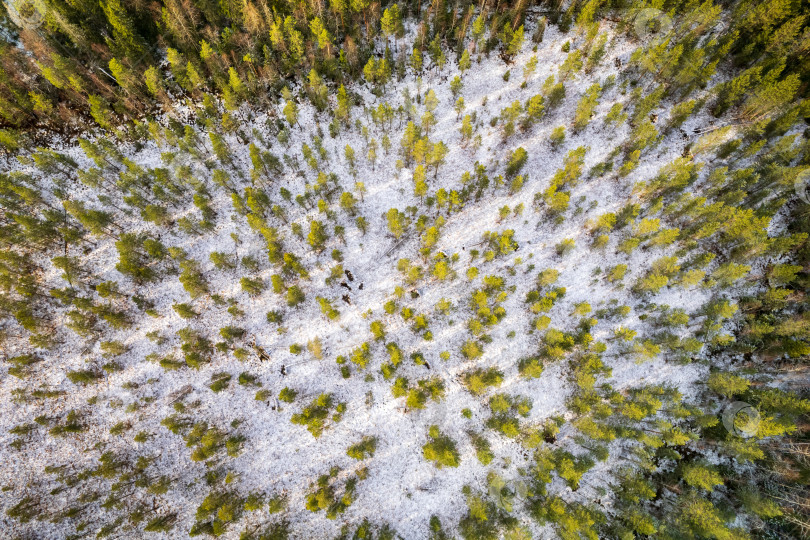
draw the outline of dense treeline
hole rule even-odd
[[[435,60],[447,47],[459,57],[477,7],[489,24],[492,36],[483,44],[487,52],[506,39],[522,24],[529,2],[522,1],[513,6],[500,2],[436,2],[424,6],[419,2],[384,5],[366,0],[348,1],[253,2],[172,0],[160,3],[107,1],[99,3],[50,0],[29,3],[43,15],[21,18],[34,28],[16,27],[6,15],[1,50],[5,69],[0,106],[3,126],[17,128],[40,126],[61,130],[91,117],[107,128],[141,117],[144,111],[167,107],[177,96],[199,99],[206,93],[218,93],[232,109],[247,100],[265,102],[290,78],[303,77],[313,68],[322,77],[336,84],[361,75],[378,39],[386,40],[401,60],[406,53],[397,46],[405,18],[416,17],[421,23],[416,46],[420,54],[430,54]]]

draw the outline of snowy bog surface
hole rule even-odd
[[[358,128],[342,129],[337,138],[328,136],[329,113],[317,113],[298,88],[299,125],[291,128],[289,144],[281,145],[267,127],[282,115],[283,99],[274,110],[251,114],[242,129],[259,148],[299,161],[299,175],[288,163],[265,190],[307,234],[311,219],[346,226],[345,245],[332,234],[323,253],[317,254],[280,219],[270,216],[266,222],[280,230],[285,250],[296,254],[310,273],[310,280],[298,280],[307,301],[293,309],[270,286],[270,276],[279,271],[267,261],[266,243],[233,208],[228,191],[210,182],[211,171],[186,156],[196,178],[207,182],[216,216],[216,229],[196,237],[143,222],[136,213],[116,212],[116,221],[125,231],[147,231],[168,247],[179,247],[200,264],[212,292],[236,301],[244,316],[235,318],[206,294],[192,301],[175,274],[141,286],[116,270],[115,238],[95,236],[96,247],[81,258],[99,281],[114,280],[126,295],[136,291],[152,302],[160,317],[148,317],[124,297],[113,301],[138,318],[130,329],[106,330],[102,340],[120,340],[129,350],[114,360],[123,368],[85,386],[71,383],[66,373],[103,364],[99,342],[85,340],[59,324],[57,349],[40,352],[46,367],[25,382],[4,373],[0,382],[4,413],[0,419],[0,484],[11,487],[0,494],[4,509],[16,503],[30,484],[58,484],[42,471],[47,465],[95,466],[102,451],[154,456],[156,469],[176,480],[168,492],[155,499],[162,511],[177,513],[177,527],[165,537],[184,537],[194,523],[196,509],[210,490],[204,479],[206,463],[190,461],[191,448],[159,422],[174,413],[175,392],[190,384],[182,403],[197,404],[186,415],[245,438],[239,457],[218,456],[218,463],[237,478],[229,487],[243,494],[286,495],[285,515],[296,538],[335,537],[345,524],[389,522],[403,538],[426,538],[430,515],[438,515],[445,527],[457,523],[467,511],[462,486],[486,491],[488,470],[514,480],[530,464],[532,451],[486,427],[488,397],[496,391],[531,398],[532,410],[520,425],[540,425],[553,416],[571,417],[565,406],[573,388],[568,360],[546,364],[540,378],[526,379],[518,374],[518,360],[536,354],[543,331],[533,330],[526,297],[543,268],[559,269],[558,285],[568,292],[548,313],[553,328],[572,332],[578,323],[573,304],[589,302],[595,311],[614,299],[633,309],[624,320],[601,321],[592,329],[593,338],[608,345],[604,358],[613,371],[605,380],[620,390],[648,384],[672,385],[689,397],[707,370],[700,362],[682,365],[660,358],[640,363],[611,337],[617,325],[648,334],[638,309],[641,301],[629,286],[649,269],[650,261],[676,252],[675,246],[636,250],[629,256],[615,250],[624,234],[612,234],[606,249],[592,249],[586,222],[606,212],[616,212],[633,198],[632,187],[675,159],[711,120],[700,112],[644,156],[637,168],[627,177],[584,175],[571,190],[571,206],[558,226],[534,208],[534,195],[546,189],[570,149],[588,146],[583,172],[600,162],[629,134],[629,126],[607,127],[603,119],[612,104],[630,98],[618,83],[604,93],[587,128],[575,134],[570,127],[577,102],[589,86],[619,72],[615,59],[626,61],[637,44],[613,38],[600,68],[568,78],[564,102],[526,132],[519,131],[504,143],[500,127],[489,122],[515,100],[525,103],[564,62],[563,42],[572,38],[572,51],[582,40],[549,27],[535,53],[528,42],[509,66],[496,56],[478,58],[463,76],[464,115],[476,111],[480,146],[463,145],[449,82],[459,72],[452,62],[443,72],[429,66],[418,83],[412,72],[378,98],[362,85],[348,87],[363,100],[352,112],[379,142],[384,134],[361,109],[387,100],[396,109],[406,88],[414,98],[432,88],[439,100],[430,141],[443,141],[450,151],[436,178],[428,168],[429,195],[441,188],[461,190],[461,175],[483,163],[491,180],[503,172],[510,151],[520,146],[528,151],[523,188],[511,196],[506,187],[489,188],[483,197],[448,215],[435,251],[459,258],[451,265],[458,277],[439,282],[428,274],[418,283],[419,297],[404,296],[396,303],[428,315],[433,339],[426,342],[399,314],[389,315],[382,309],[398,285],[410,291],[396,265],[402,257],[423,265],[420,235],[412,225],[400,243],[389,233],[383,213],[415,205],[432,223],[439,212],[413,195],[412,167],[397,170],[398,148],[407,120],[394,119],[389,154],[380,149],[375,167],[365,159],[367,146]],[[319,126],[328,155],[320,169],[337,174],[342,189],[353,192],[356,181],[367,187],[357,211],[369,222],[364,235],[332,199],[337,221],[279,198],[280,186],[298,195],[318,177],[301,156],[302,142],[312,145]],[[486,276],[501,276],[513,290],[502,304],[507,316],[488,331],[492,339],[479,359],[465,360],[459,349],[471,337],[465,322],[474,315],[469,297]],[[146,355],[182,359],[177,331],[190,326],[217,343],[220,328],[230,325],[246,329],[246,335],[233,344],[251,351],[247,362],[216,350],[201,368],[167,371]],[[446,397],[419,410],[407,410],[404,397],[395,398],[379,367],[388,360],[385,342],[397,342],[405,358],[396,373],[412,382],[438,375],[444,381]],[[336,490],[361,467],[369,468],[350,507],[333,521],[304,507],[315,480],[334,466],[341,467]],[[41,436],[22,451],[11,450],[9,430],[40,415],[59,416],[70,410],[87,411],[88,432],[60,438]],[[331,422],[319,438],[289,419],[323,392],[347,406],[341,422]],[[612,450],[611,457],[587,472],[577,493],[556,478],[548,489],[568,500],[595,502],[622,458]],[[435,424],[456,442],[461,465],[439,469],[422,456],[429,426]],[[695,313],[710,297],[703,288],[666,287],[647,301]],[[471,250],[485,251],[484,232],[512,229],[519,249],[489,262],[471,259]],[[461,374],[475,367],[497,366],[504,374],[503,384],[477,397],[461,383]],[[3,536],[34,529],[40,538],[59,538],[74,531],[72,522],[20,524],[2,515]],[[138,150],[121,146],[127,157],[144,168],[165,167],[160,154],[170,149],[151,141]],[[66,391],[43,405],[14,403],[12,390],[25,385]],[[208,257],[214,250],[260,261],[260,271],[216,269]],[[352,376],[344,379],[335,359],[368,341],[373,357],[364,371],[348,361]],[[247,145],[228,134],[227,141],[246,179],[230,174],[240,191],[249,184],[250,161]],[[335,247],[343,252],[343,267],[354,275],[348,287],[324,282],[335,263],[329,255]],[[480,464],[466,432],[484,432],[496,458],[487,467]],[[376,455],[360,462],[346,456],[346,449],[366,436],[377,437]],[[245,514],[239,526],[228,529],[225,538],[268,521],[266,508]],[[304,345],[317,337],[323,343],[323,359],[290,353],[290,344]],[[623,288],[607,282],[603,271],[619,263],[629,265]],[[252,298],[239,287],[242,276],[261,278],[267,288]],[[537,537],[552,536],[517,505],[514,514]],[[95,166],[74,142],[59,148],[87,169]],[[47,287],[66,287],[59,270],[43,259]],[[93,208],[102,208],[94,191],[81,185],[71,194]],[[222,371],[234,376],[225,391],[209,390],[212,375]],[[332,322],[321,313],[316,297],[326,297],[341,314]],[[576,452],[571,428],[564,424],[555,444]],[[200,316],[183,321],[171,305],[190,302]],[[552,129],[566,125],[566,141],[556,150],[548,141]],[[385,323],[386,341],[374,341],[368,326],[376,319]],[[4,353],[10,357],[31,351],[24,335]],[[534,54],[540,62],[523,89],[523,67]],[[554,246],[567,237],[575,240],[575,249],[562,258]],[[276,397],[284,386],[299,392],[293,403],[280,403]],[[236,378],[244,371],[256,376],[261,387],[239,385]],[[343,155],[347,143],[358,153],[355,175]],[[283,331],[265,317],[271,309],[284,312]],[[440,298],[452,300],[453,309],[446,317],[434,309]],[[190,204],[172,211],[172,219],[200,213]],[[260,362],[250,345],[253,340],[271,356],[270,362]],[[133,427],[119,435],[110,435],[110,428],[123,420]],[[499,208],[525,208],[500,220]],[[160,346],[145,335],[155,330],[166,340]],[[419,350],[428,364],[416,365],[409,356]],[[254,398],[260,388],[271,392],[266,402]],[[480,276],[469,281],[465,270],[477,266]],[[141,430],[152,435],[143,443],[132,441]],[[656,112],[665,119],[669,102]],[[249,135],[255,128],[267,144]],[[414,102],[420,117],[425,107]]]

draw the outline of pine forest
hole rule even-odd
[[[810,1],[796,0],[1,0],[0,16],[0,537],[17,540],[217,538],[247,540],[810,539]]]

